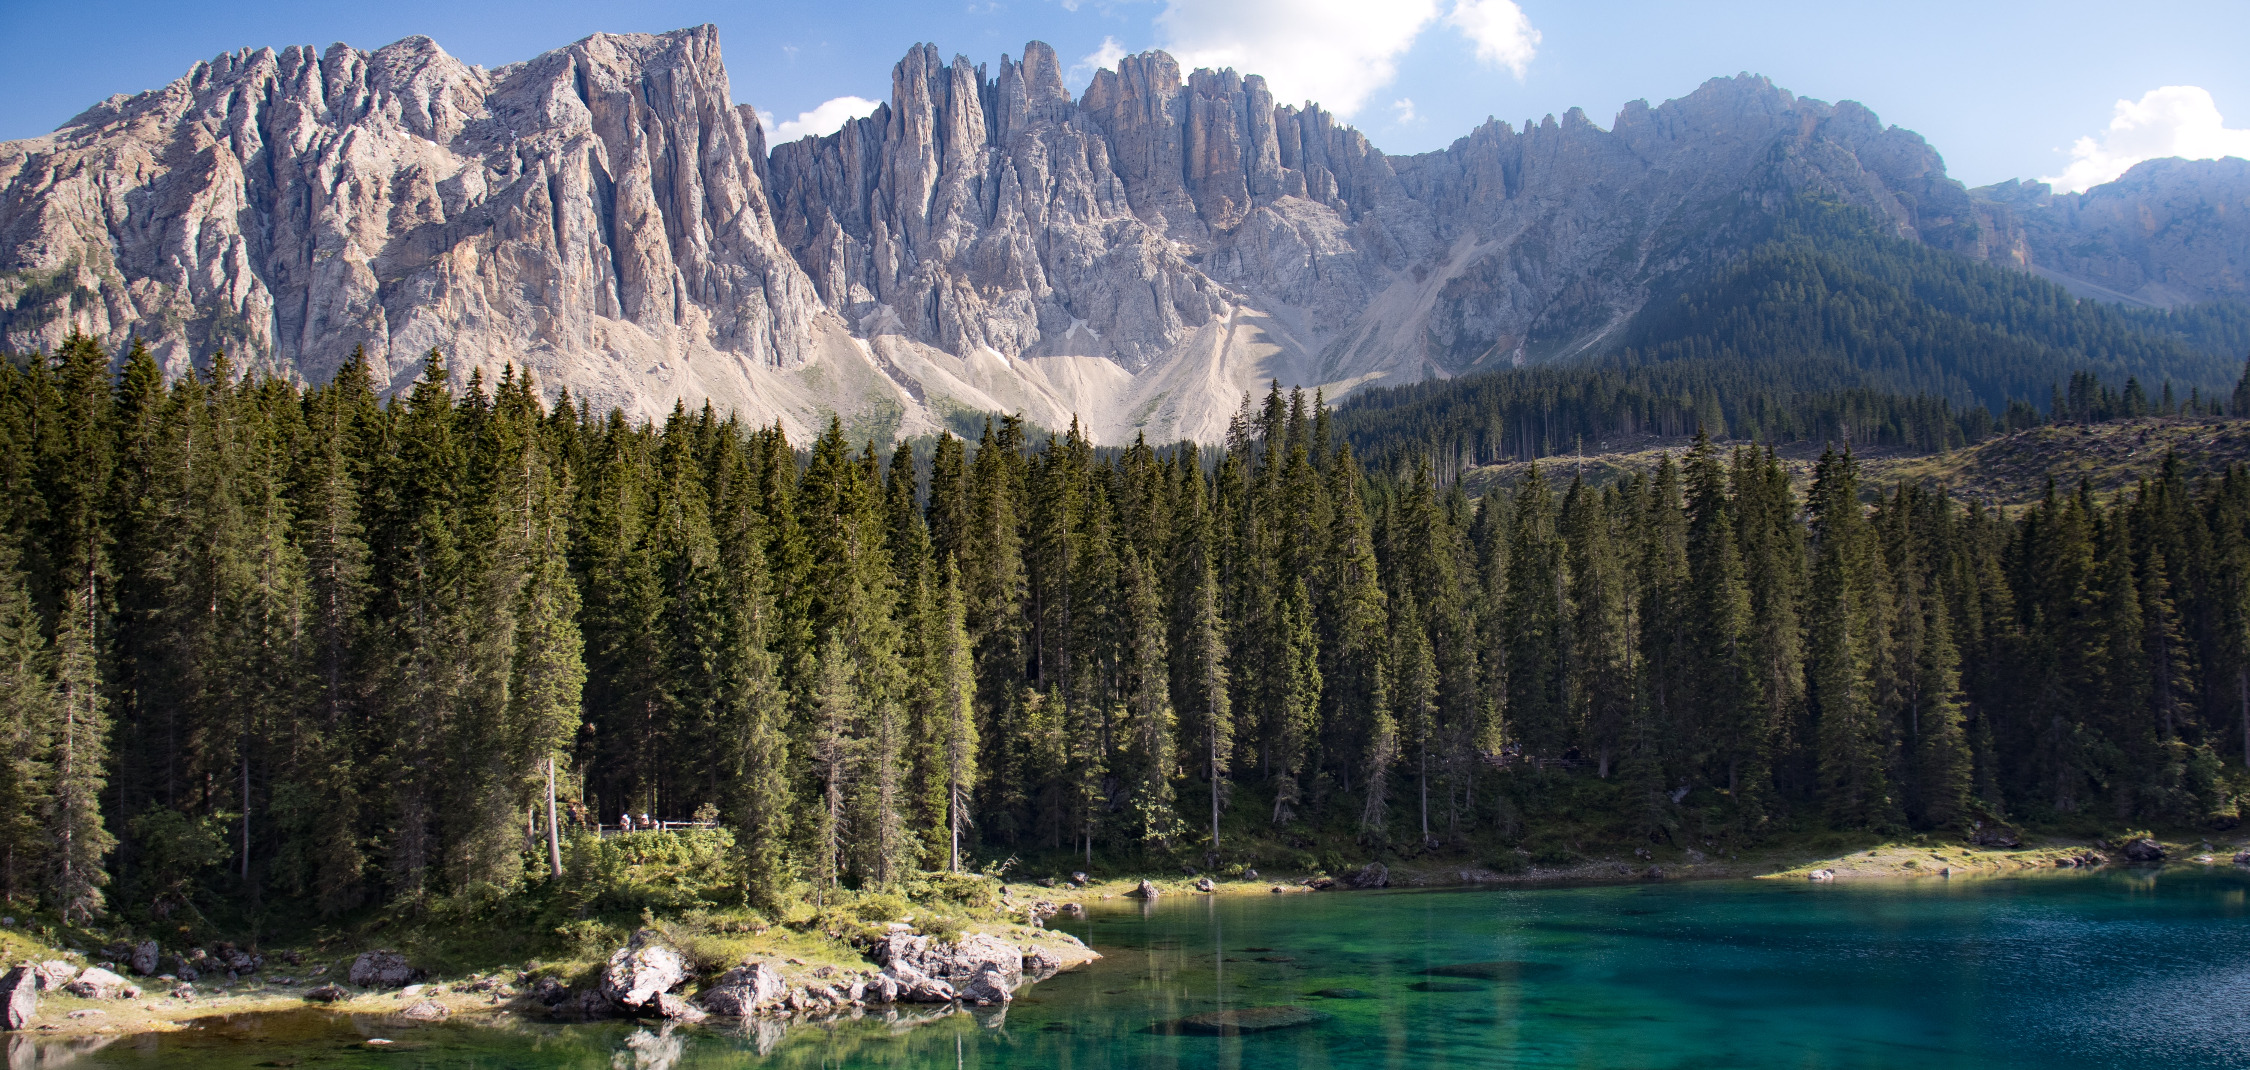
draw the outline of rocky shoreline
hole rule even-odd
[[[2114,865],[2250,865],[2250,843],[2222,847],[2207,840],[2168,843],[2140,836],[2114,842],[2020,844],[2012,835],[1987,844],[1887,844],[1813,861],[1732,858],[1689,849],[1671,866],[1606,859],[1504,872],[1487,867],[1364,866],[1344,875],[1214,881],[1207,877],[1097,882],[1082,879],[1001,899],[1009,923],[937,935],[894,921],[862,946],[859,964],[821,963],[783,954],[753,955],[723,969],[696,971],[689,956],[654,929],[639,930],[598,969],[573,986],[533,968],[501,969],[432,981],[401,952],[380,948],[328,963],[311,963],[295,952],[268,958],[224,944],[165,955],[153,941],[105,948],[98,962],[77,954],[20,963],[0,977],[0,1017],[14,1040],[77,1037],[90,1041],[185,1027],[199,1018],[319,1007],[341,1013],[426,1022],[473,1016],[571,1022],[620,1018],[679,1024],[734,1019],[763,1040],[777,1040],[787,1028],[875,1017],[905,1027],[964,1012],[1001,1016],[1019,989],[1102,958],[1076,936],[1045,927],[1049,917],[1086,917],[1088,905],[1127,898],[1146,903],[1169,896],[1310,894],[1315,892],[1501,884],[1570,885],[1654,880],[1779,879],[1826,881],[1985,877]]]

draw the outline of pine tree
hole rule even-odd
[[[1886,771],[1888,740],[1874,693],[1885,636],[1880,630],[1884,615],[1876,601],[1882,563],[1857,497],[1857,465],[1848,451],[1841,455],[1825,453],[1817,471],[1812,506],[1816,520],[1816,552],[1808,610],[1810,639],[1808,675],[1817,718],[1821,786],[1830,820],[1840,827],[1883,827],[1890,824],[1895,803]]]
[[[90,598],[75,588],[65,598],[54,641],[56,714],[50,762],[53,772],[51,807],[45,823],[53,839],[46,899],[67,922],[83,925],[105,911],[104,887],[110,882],[103,864],[116,841],[104,823],[99,800],[106,781],[108,718],[96,657]]]
[[[1120,711],[1126,738],[1125,761],[1131,772],[1130,803],[1137,818],[1137,835],[1144,845],[1168,849],[1184,828],[1175,809],[1173,782],[1176,772],[1176,720],[1170,696],[1170,675],[1167,663],[1166,625],[1155,569],[1128,545],[1121,567],[1124,652],[1122,656],[1123,682]]]
[[[932,720],[937,733],[936,755],[945,788],[945,828],[948,844],[947,867],[953,873],[961,870],[961,841],[964,830],[972,823],[971,812],[979,775],[977,761],[979,749],[978,726],[974,707],[976,681],[958,570],[952,558],[947,558],[936,618],[941,628],[931,654],[937,717]]]
[[[49,755],[59,712],[51,670],[52,654],[10,540],[0,539],[0,894],[11,900],[25,895],[41,884],[36,878],[51,844],[41,815],[50,811],[53,770]]]

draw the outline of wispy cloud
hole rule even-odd
[[[1105,36],[1097,49],[1081,58],[1069,71],[1074,84],[1082,84],[1090,79],[1095,70],[1114,69],[1120,60],[1130,53],[1114,37]]]
[[[1402,125],[1415,122],[1418,117],[1414,103],[1411,98],[1402,98],[1392,102],[1393,118],[1394,122]]]
[[[1543,37],[1531,24],[1519,6],[1511,0],[1459,0],[1446,21],[1471,41],[1480,60],[1505,67],[1521,80]]]

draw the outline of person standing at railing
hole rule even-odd
[[[627,811],[621,813],[620,832],[627,833],[632,832],[632,817],[631,812]]]

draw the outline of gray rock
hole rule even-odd
[[[699,1000],[706,1011],[724,1016],[745,1017],[778,1004],[786,997],[787,985],[777,970],[761,961],[730,969],[711,987],[700,994]]]
[[[25,1029],[36,1018],[40,983],[37,969],[19,965],[0,977],[0,1024],[9,1030]]]
[[[350,994],[340,986],[331,983],[314,988],[305,993],[304,999],[311,1002],[326,1003],[332,1003],[342,1001],[350,998]]]
[[[695,1022],[704,1020],[708,1016],[704,1010],[677,995],[670,993],[660,993],[655,999],[655,1011],[659,1017],[673,1021]]]
[[[62,989],[79,974],[80,968],[69,962],[61,960],[47,960],[32,967],[35,972],[39,991],[46,992]]]
[[[553,977],[545,977],[535,982],[530,989],[530,997],[536,1002],[546,1006],[553,1007],[565,1001],[570,995],[569,987]]]
[[[983,967],[959,989],[959,998],[980,1005],[1004,1004],[1012,1000],[1012,985],[997,967],[988,964]]]
[[[1835,880],[1837,874],[1831,869],[1824,868],[1811,871],[1807,874],[1808,880],[1816,882],[1829,882]]]
[[[1210,878],[1206,877],[1196,879],[1194,886],[1198,892],[1210,893],[1215,891],[1216,886]]]
[[[136,973],[143,976],[150,976],[156,973],[160,954],[158,944],[154,940],[141,942],[132,949],[129,962],[131,969]]]
[[[75,979],[65,986],[67,991],[82,998],[106,1000],[125,998],[138,998],[141,990],[121,976],[107,969],[99,967],[91,967],[79,974]]]
[[[878,981],[892,993],[896,1002],[949,1002],[957,997],[953,986],[945,980],[929,976],[908,962],[896,962],[886,966]]]
[[[892,968],[906,966],[932,979],[945,982],[957,992],[989,967],[997,973],[999,986],[1010,991],[1022,983],[1022,953],[1017,947],[987,934],[969,933],[950,943],[925,936],[892,933],[876,944],[871,956],[879,963]]]
[[[1348,881],[1353,888],[1362,889],[1377,889],[1387,887],[1389,883],[1389,871],[1381,862],[1370,862],[1358,872],[1349,877]]]
[[[357,987],[385,989],[401,987],[420,976],[420,971],[413,968],[403,954],[386,949],[365,951],[355,958],[347,974],[348,981]]]
[[[2158,842],[2147,837],[2127,842],[2123,847],[2123,853],[2128,860],[2137,863],[2147,863],[2163,861],[2167,856],[2167,850]]]
[[[1035,945],[1023,947],[1021,957],[1021,975],[1027,981],[1035,982],[1048,979],[1060,971],[1062,965],[1060,960],[1045,948]]]
[[[599,993],[621,1009],[631,1012],[653,1012],[656,1008],[656,996],[678,989],[689,978],[686,962],[680,952],[664,943],[657,933],[644,929],[635,933],[626,946],[613,953],[603,971],[599,983]]]
[[[428,1022],[442,1020],[450,1016],[450,1010],[443,1004],[431,999],[422,999],[411,1004],[399,1012],[400,1017],[414,1021]]]
[[[1162,894],[1161,889],[1149,880],[1144,879],[1140,881],[1134,893],[1136,897],[1146,900],[1154,900],[1160,898]]]

